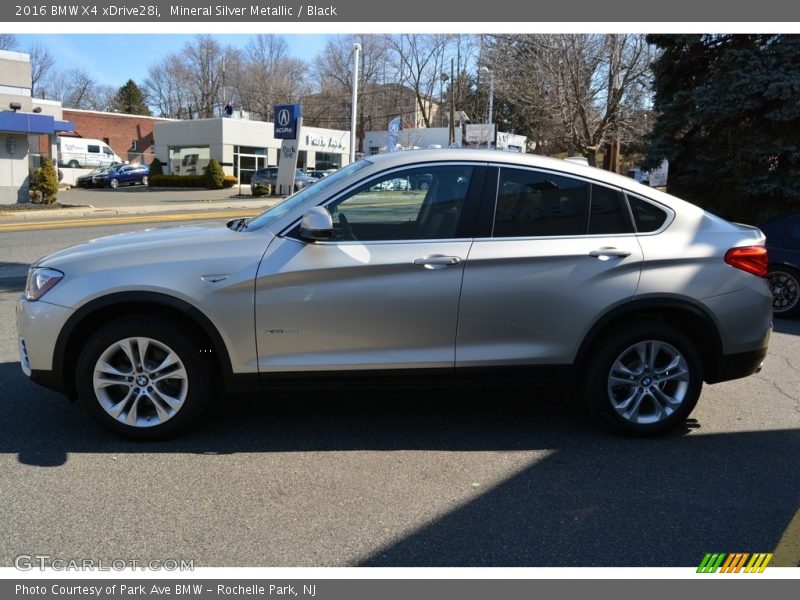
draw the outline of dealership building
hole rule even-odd
[[[30,178],[28,173],[39,165],[40,153],[40,143],[48,155],[54,155],[56,133],[72,130],[73,124],[63,120],[61,103],[31,98],[31,67],[29,54],[6,51],[0,51],[0,204],[27,203]]]
[[[210,159],[216,159],[222,166],[226,174],[236,176],[244,183],[248,183],[253,172],[259,168],[278,165],[281,140],[274,137],[274,123],[225,117],[184,121],[157,122],[154,128],[154,154],[165,166],[165,173],[176,175],[200,175]],[[349,131],[309,127],[302,127],[300,132],[297,167],[303,169],[336,169],[348,164],[350,148]]]

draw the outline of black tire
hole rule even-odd
[[[68,164],[67,166],[70,168],[77,168],[80,166],[77,160],[71,160]]]
[[[598,422],[614,430],[636,436],[649,436],[664,433],[683,424],[696,405],[702,389],[703,377],[702,362],[698,351],[691,339],[675,327],[656,321],[638,320],[617,328],[595,345],[587,360],[582,396],[586,409]],[[656,357],[650,362],[655,368],[644,366],[639,374],[638,358],[640,349],[648,356],[653,353]],[[622,378],[615,376],[626,372],[619,369],[611,370],[615,365],[627,367],[631,381],[620,382]],[[676,406],[667,406],[656,397],[681,399]],[[640,398],[635,416],[631,410],[627,416],[623,414],[628,407],[636,407],[636,397]],[[673,370],[660,371],[663,367],[675,360],[679,362]]]
[[[203,345],[181,328],[170,322],[155,317],[135,316],[113,321],[103,326],[89,338],[78,357],[76,379],[78,399],[92,418],[108,430],[128,438],[140,440],[162,439],[173,436],[183,430],[198,418],[208,402],[212,385],[210,365],[200,352]],[[138,368],[126,359],[131,355],[116,349],[114,345],[132,338],[147,339],[142,345],[148,364]],[[106,369],[119,384],[108,385],[96,392],[94,380],[101,357],[118,372],[127,375],[131,366],[130,377],[121,377]],[[174,369],[174,364],[157,371],[152,371],[167,355],[165,349],[173,352],[181,368],[158,381],[154,378],[170,369]],[[138,371],[154,380],[136,384]],[[182,403],[175,409],[165,398],[172,401],[182,397]],[[126,403],[117,418],[111,415],[122,403]],[[138,346],[127,346],[135,357]],[[140,398],[135,398],[134,389],[142,394]],[[145,384],[147,390],[156,389],[145,396]],[[130,424],[125,421],[137,420],[136,424]],[[157,403],[161,410],[156,410]]]
[[[769,267],[767,279],[770,289],[773,294],[773,316],[780,318],[790,318],[800,316],[800,271],[785,265],[773,265]]]
[[[119,180],[116,178],[112,178],[109,182],[109,186],[114,189],[118,188],[120,184]]]

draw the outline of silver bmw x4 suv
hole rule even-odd
[[[476,374],[493,382],[562,380],[603,425],[638,435],[657,434],[683,423],[697,402],[703,385],[756,373],[768,349],[772,300],[766,281],[767,260],[764,235],[757,228],[729,223],[695,206],[620,176],[562,160],[487,151],[436,150],[392,153],[357,161],[256,216],[217,225],[156,229],[96,239],[46,256],[32,265],[16,312],[22,370],[34,381],[78,400],[98,422],[118,433],[139,439],[172,435],[194,421],[212,395],[287,383],[300,384],[330,379],[389,383],[416,373],[445,381],[465,381]],[[423,189],[410,183],[422,178],[431,183]]]

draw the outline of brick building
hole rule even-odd
[[[64,108],[64,118],[75,125],[74,135],[78,137],[102,140],[121,158],[132,163],[144,162],[148,164],[153,160],[154,127],[156,123],[170,121],[169,119],[119,113],[72,109]]]

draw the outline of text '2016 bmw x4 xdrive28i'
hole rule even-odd
[[[411,373],[459,377],[476,372],[499,378],[512,374],[536,382],[542,374],[562,373],[600,422],[633,434],[657,434],[683,423],[697,402],[702,385],[745,376],[757,371],[766,353],[771,327],[772,298],[765,279],[768,259],[759,229],[729,223],[681,200],[605,171],[554,159],[468,149],[391,153],[358,161],[304,189],[259,216],[218,225],[157,229],[97,239],[50,255],[32,264],[17,316],[22,369],[35,381],[77,398],[97,421],[120,434],[143,438],[174,434],[198,416],[212,393],[320,375],[341,378],[367,374],[378,378]],[[409,184],[424,177],[425,189]]]

